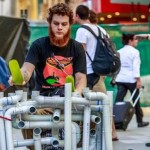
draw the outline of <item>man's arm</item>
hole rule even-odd
[[[84,50],[86,50],[86,44],[84,43],[82,43],[82,47],[83,45]]]
[[[138,40],[142,40],[147,39],[145,40],[150,40],[150,34],[139,34],[135,35]]]
[[[84,74],[79,72],[75,74],[75,91],[79,92],[81,94],[82,93],[82,89],[85,88],[87,83],[86,74]]]
[[[137,80],[136,84],[136,88],[138,89],[142,88],[142,82],[140,78],[140,77],[135,79]]]
[[[35,68],[36,67],[32,64],[27,62],[25,62],[21,68],[21,71],[24,78],[25,83],[27,83],[30,79]]]

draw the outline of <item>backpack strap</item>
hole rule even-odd
[[[99,28],[100,27],[96,27],[98,28],[98,37],[93,30],[88,26],[86,25],[81,25],[80,27],[85,29],[89,31],[96,39],[101,38],[101,32]],[[87,51],[85,51],[87,55],[91,62],[93,62],[90,56]]]

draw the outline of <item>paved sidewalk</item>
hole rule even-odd
[[[119,141],[115,142],[113,142],[113,147],[114,149],[112,150],[150,150],[150,147],[146,147],[145,144],[145,143],[149,142],[150,144],[150,125],[146,127],[138,128],[137,125],[136,120],[134,115],[126,131],[117,130],[118,138],[119,136]],[[147,108],[143,108],[144,114],[144,121],[149,121],[150,123],[150,107],[145,107]]]

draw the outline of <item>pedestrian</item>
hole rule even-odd
[[[9,86],[8,80],[10,76],[10,74],[7,63],[6,62],[1,56],[0,58],[0,70],[1,74],[0,75],[0,92],[2,92],[6,90]]]
[[[48,16],[47,20],[49,25],[49,36],[43,37],[38,39],[33,42],[25,59],[24,65],[20,68],[23,75],[25,83],[28,82],[35,69],[35,90],[40,91],[40,95],[47,96],[51,96],[55,95],[64,96],[64,89],[65,79],[67,75],[72,75],[75,79],[75,90],[81,94],[84,87],[86,87],[86,61],[85,52],[82,45],[78,42],[70,38],[71,26],[73,22],[73,13],[71,9],[67,5],[62,3],[59,3],[48,9]],[[41,109],[37,110],[37,114],[51,114],[52,110],[50,108],[46,109]],[[28,136],[24,138],[33,138],[31,132],[23,134]],[[48,146],[47,145],[43,150],[54,149]],[[8,82],[13,85],[12,77]],[[44,134],[48,135],[52,133],[47,133],[47,131],[52,132],[47,130],[46,133]],[[32,150],[34,150],[34,148],[29,147]],[[61,150],[60,148],[57,149]]]
[[[79,28],[76,33],[76,37],[75,40],[81,43],[83,43],[82,44],[84,48],[92,59],[93,61],[96,49],[97,40],[96,39],[88,30],[83,28]],[[105,34],[107,34],[105,30],[94,23],[91,23],[89,19],[90,13],[89,8],[87,6],[83,5],[78,5],[76,9],[76,16],[75,21],[81,25],[85,25],[89,27],[94,31],[97,36],[98,34],[98,28],[96,27],[99,27],[101,31]],[[95,74],[92,68],[91,61],[87,55],[86,57],[87,75],[87,87],[90,87],[88,88],[93,89],[93,86],[99,81],[100,77],[99,75]]]
[[[131,94],[132,94],[135,89],[137,89],[137,91],[134,96],[133,99],[133,103],[135,100],[139,93],[139,90],[142,86],[142,82],[140,76],[140,63],[141,63],[139,51],[135,48],[137,46],[138,42],[137,38],[136,38],[135,34],[123,34],[122,37],[122,42],[124,46],[118,51],[120,55],[121,64],[121,68],[120,71],[116,77],[116,79],[117,89],[118,89],[115,102],[122,102],[127,93],[128,89],[129,90]],[[144,122],[143,119],[143,112],[140,106],[140,102],[139,99],[135,106],[135,112],[136,116],[137,126],[140,127],[148,126],[149,124],[149,122]]]
[[[89,27],[93,30],[96,35],[98,35],[98,31],[97,27],[100,28],[101,32],[106,35],[106,34],[109,36],[107,32],[101,27],[97,25],[97,17],[95,12],[91,10],[86,6],[82,5],[79,5],[76,9],[76,17],[75,21],[81,25],[85,25]],[[94,59],[94,55],[95,55],[97,41],[95,37],[87,30],[83,28],[79,28],[77,31],[75,40],[76,39],[78,42],[82,43],[83,47],[84,47],[85,51],[87,51],[91,58]],[[87,86],[92,90],[93,88],[98,82],[100,80],[102,81],[100,87],[101,85],[101,92],[105,93],[106,95],[106,89],[104,81],[105,77],[103,76],[101,76],[101,77],[94,73],[93,69],[92,68],[91,62],[88,56],[86,56],[87,68]],[[114,122],[112,119],[112,140],[114,141],[118,140],[117,134],[116,131],[114,124]]]

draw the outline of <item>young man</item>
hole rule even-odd
[[[43,95],[51,95],[51,91],[52,93],[56,88],[60,88],[64,86],[66,76],[69,75],[73,75],[75,78],[75,90],[81,93],[82,89],[86,86],[86,66],[85,53],[83,49],[82,45],[72,39],[70,39],[70,34],[71,26],[73,22],[73,13],[69,8],[69,7],[62,3],[58,4],[53,7],[49,9],[49,12],[47,20],[49,24],[49,36],[38,39],[37,40],[33,42],[27,55],[24,63],[21,69],[24,79],[24,80],[26,84],[29,80],[34,70],[35,70],[36,74],[35,80],[36,84],[35,89],[39,91]],[[10,80],[10,84],[14,84],[12,80]]]
[[[62,3],[60,3],[49,9],[48,16],[47,20],[49,24],[49,36],[38,39],[34,42],[33,42],[27,55],[24,63],[21,69],[24,79],[25,83],[28,82],[34,70],[35,70],[36,74],[35,81],[35,89],[39,91],[41,95],[48,96],[58,95],[63,96],[64,85],[65,83],[65,79],[67,75],[73,75],[75,79],[75,90],[80,93],[82,93],[82,89],[86,86],[86,61],[85,52],[82,45],[76,41],[70,38],[70,34],[71,26],[73,22],[73,13],[68,6]],[[37,111],[37,114],[46,114],[51,113],[51,109],[43,109]],[[27,136],[27,138],[33,137],[31,131]],[[10,79],[11,86],[13,83],[12,79]],[[46,149],[51,149],[50,147]],[[33,147],[30,149],[34,149]]]
[[[89,7],[83,5],[79,5],[76,9],[76,19],[75,21],[81,25],[85,25],[90,27],[96,34],[97,36],[98,34],[98,30],[97,28],[98,26],[103,34],[107,34],[109,36],[105,30],[101,27],[97,25],[97,18],[95,12],[94,12],[88,8]],[[79,28],[77,31],[75,39],[83,45],[84,49],[88,52],[89,56],[93,59],[95,54],[97,41],[95,37],[87,30],[83,28]],[[87,85],[90,89],[94,89],[93,88],[99,80],[99,79],[103,82],[99,82],[101,83],[101,87],[100,92],[106,93],[106,89],[104,81],[104,76],[101,76],[101,77],[94,73],[92,67],[91,62],[88,56],[86,54],[87,68]],[[114,123],[114,120],[112,123],[112,139],[113,141],[117,141],[118,139]]]
[[[137,89],[137,93],[136,91],[134,98],[133,96],[133,101],[135,101],[139,93],[139,88],[143,87],[142,86],[142,83],[140,77],[140,64],[141,62],[139,52],[135,47],[137,46],[138,41],[135,35],[133,34],[123,34],[122,38],[122,42],[124,46],[123,48],[122,48],[118,51],[120,55],[121,64],[121,68],[119,73],[116,78],[116,82],[118,89],[118,91],[116,97],[116,101],[114,102],[118,102],[123,101],[126,94],[129,89],[131,95],[135,89]],[[140,107],[140,103],[139,100],[135,106],[136,121],[137,120],[138,127],[142,127],[150,125],[149,124],[149,122],[144,122],[143,119],[143,112],[141,108]]]
[[[79,28],[77,31],[75,40],[81,43],[83,43],[82,44],[84,48],[87,52],[93,61],[96,49],[97,40],[96,39],[88,30],[83,28]],[[102,28],[98,26],[94,23],[89,21],[90,12],[88,7],[84,5],[78,5],[76,9],[76,19],[75,21],[81,25],[85,25],[89,27],[94,31],[97,36],[98,34],[98,27],[99,27],[101,31],[105,34],[107,34],[105,30]],[[99,78],[101,77],[94,73],[92,68],[91,61],[87,55],[86,54],[87,70],[87,86],[91,89],[93,89],[93,87],[99,80]]]

